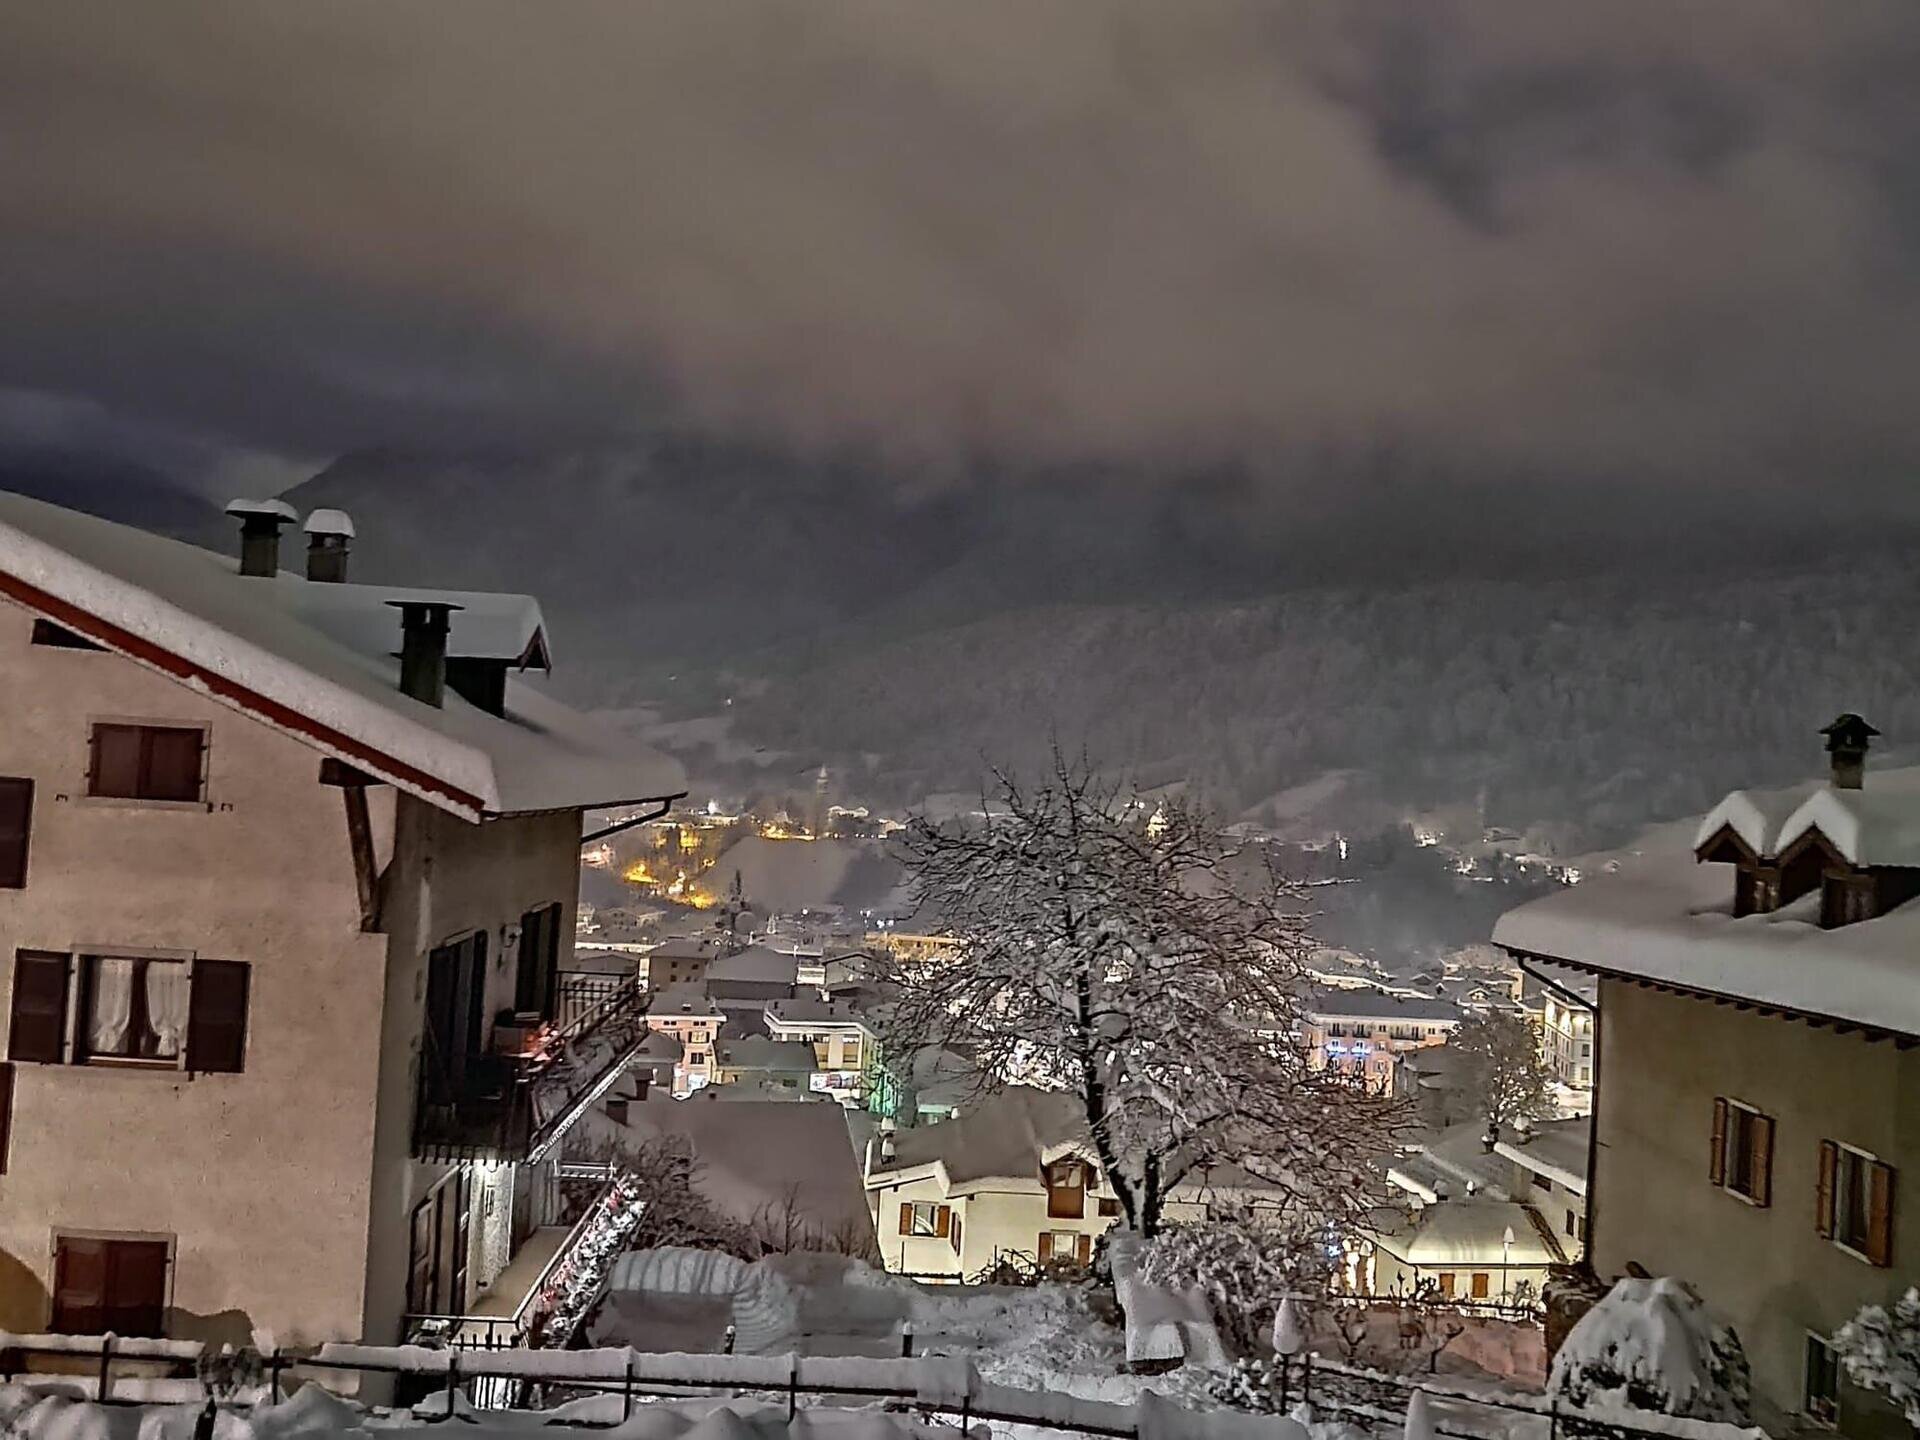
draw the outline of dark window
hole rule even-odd
[[[1485,1272],[1474,1272],[1471,1276],[1471,1297],[1475,1299],[1486,1299],[1490,1294],[1490,1275]]]
[[[88,792],[91,796],[166,801],[195,801],[201,797],[205,733],[200,728],[110,724],[97,724],[92,727]]]
[[[488,932],[480,931],[455,944],[438,947],[430,953],[426,999],[426,1021],[423,1078],[429,1103],[449,1104],[466,1093],[470,1073],[480,1070]]]
[[[38,617],[32,624],[31,643],[38,646],[100,652],[104,647],[52,621]]]
[[[64,1059],[67,1028],[68,983],[71,960],[66,954],[20,950],[16,956],[12,989],[9,1040],[10,1060],[58,1064]]]
[[[34,785],[31,779],[16,777],[0,777],[0,888],[22,888],[26,885],[28,853]]]
[[[148,1061],[178,1065],[189,1030],[192,990],[188,964],[183,960],[87,955],[81,959],[82,994],[76,1038],[82,1059]]]
[[[1098,1200],[1098,1215],[1102,1218],[1113,1218],[1119,1216],[1121,1212],[1120,1202],[1117,1198],[1103,1197]]]
[[[1809,1419],[1828,1426],[1837,1424],[1839,1405],[1839,1365],[1837,1352],[1830,1343],[1818,1336],[1809,1335],[1807,1340],[1804,1412]]]
[[[57,1333],[98,1334],[110,1331],[119,1336],[158,1337],[163,1333],[169,1244],[163,1240],[127,1240],[64,1236],[56,1238],[52,1330]]]
[[[470,1193],[470,1170],[463,1166],[434,1189],[414,1210],[411,1223],[408,1298],[409,1313],[419,1315],[445,1315],[458,1313],[465,1307],[468,1272]]]
[[[1551,1193],[1553,1184],[1550,1178],[1538,1172],[1530,1172],[1530,1184],[1535,1188]]]
[[[546,1019],[554,1016],[562,906],[556,903],[527,912],[522,916],[516,981],[515,1011],[522,1013],[537,1013]]]
[[[192,968],[190,1018],[187,1039],[187,1067],[190,1071],[212,1073],[239,1073],[244,1067],[251,966],[244,962],[197,959]]]

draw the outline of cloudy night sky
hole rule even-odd
[[[1379,453],[1546,486],[1649,482],[1794,491],[1835,481],[1898,506],[1920,452],[1920,16],[1908,5],[1617,3],[1575,9],[1494,3],[976,3],[470,4],[166,7],[8,5],[0,14],[0,203],[8,244],[0,285],[0,427],[14,441],[126,450],[213,491],[240,472],[291,484],[338,455],[366,446],[603,441],[662,425],[878,455],[903,484],[935,483],[983,456],[1008,465],[1119,464],[1173,477],[1229,464],[1284,492],[1311,455]]]

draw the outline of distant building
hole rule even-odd
[[[1363,1076],[1370,1086],[1384,1092],[1392,1088],[1396,1058],[1407,1051],[1442,1044],[1463,1019],[1461,1009],[1449,1000],[1396,995],[1369,989],[1332,989],[1315,994],[1307,1009],[1305,1037],[1312,1069],[1330,1069]]]
[[[1863,775],[1870,726],[1846,715],[1825,731],[1833,764],[1830,783],[1775,793],[1732,792],[1693,831],[1663,831],[1613,872],[1507,913],[1493,937],[1526,963],[1572,967],[1598,982],[1595,1141],[1587,1220],[1592,1266],[1604,1281],[1634,1268],[1685,1278],[1740,1335],[1769,1426],[1799,1419],[1858,1435],[1905,1431],[1886,1404],[1840,1381],[1830,1337],[1865,1304],[1892,1305],[1920,1270],[1920,1227],[1898,1194],[1920,1166],[1920,768]]]
[[[698,984],[706,978],[709,967],[726,952],[723,943],[718,937],[674,937],[659,943],[645,952],[645,978],[649,987],[656,990],[679,985]]]
[[[724,1010],[710,999],[702,985],[680,984],[652,991],[645,1016],[646,1027],[668,1034],[682,1046],[682,1058],[675,1071],[673,1093],[681,1097],[714,1080],[714,1046],[726,1018]]]
[[[772,1039],[805,1042],[816,1056],[816,1069],[808,1084],[851,1106],[862,1103],[870,1070],[880,1063],[878,1040],[869,1025],[848,1003],[811,997],[774,1000],[765,1005],[764,1018],[767,1033]]]

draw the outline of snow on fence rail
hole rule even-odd
[[[449,1394],[477,1380],[514,1381],[622,1397],[629,1417],[637,1398],[667,1391],[722,1390],[785,1393],[794,1409],[799,1395],[884,1400],[959,1417],[963,1430],[973,1421],[1006,1423],[1123,1440],[1271,1440],[1289,1428],[1281,1416],[1234,1410],[1191,1411],[1150,1391],[1132,1405],[1015,1388],[984,1381],[967,1357],[874,1358],[822,1356],[659,1353],[621,1347],[574,1350],[507,1349],[490,1351],[329,1343],[313,1351],[276,1350],[269,1355],[213,1353],[197,1341],[0,1333],[0,1379],[51,1381],[109,1403],[279,1400],[288,1372],[337,1372],[442,1378]],[[1449,1407],[1473,1406],[1534,1417],[1548,1438],[1600,1436],[1612,1440],[1768,1440],[1762,1430],[1633,1410],[1582,1408],[1512,1392],[1496,1396],[1309,1356],[1280,1362],[1282,1409],[1297,1400],[1326,1413],[1398,1426],[1415,1391]],[[98,1361],[97,1376],[28,1372],[15,1361],[32,1355]],[[1486,1432],[1450,1428],[1441,1422],[1433,1432],[1463,1440],[1489,1440]],[[257,1375],[266,1385],[224,1386],[215,1376]],[[137,1364],[147,1373],[111,1378],[115,1362]],[[153,1376],[155,1367],[174,1370],[173,1376]]]

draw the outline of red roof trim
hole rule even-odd
[[[0,593],[116,652],[184,682],[204,687],[210,694],[267,723],[290,732],[341,758],[361,763],[396,782],[445,800],[475,820],[485,812],[481,799],[321,723],[285,705],[42,590],[6,572],[0,570]]]

